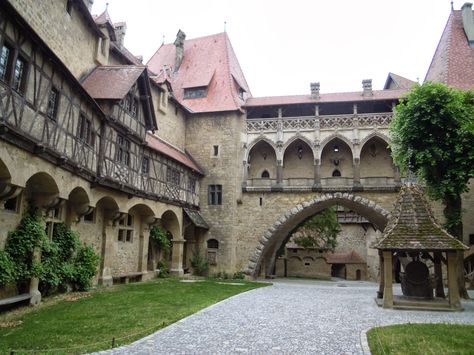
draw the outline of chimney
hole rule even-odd
[[[320,97],[320,82],[312,82],[314,83],[310,83],[311,93],[311,97],[314,99],[319,99]]]
[[[372,85],[372,79],[365,79],[363,80],[362,81],[363,91],[362,96],[368,97],[369,96],[373,96]]]
[[[119,48],[122,48],[124,44],[124,40],[126,32],[127,27],[125,22],[117,22],[119,23],[114,23],[114,27],[116,40],[116,43]]]
[[[468,3],[466,2],[462,7],[462,18],[464,31],[466,35],[469,44],[472,48],[474,45],[474,21],[472,9],[472,3]]]
[[[183,31],[179,30],[175,41],[174,43],[176,50],[174,72],[178,71],[183,59],[184,55],[184,43],[186,35]]]

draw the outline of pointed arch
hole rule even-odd
[[[314,179],[314,153],[308,141],[299,136],[286,143],[286,144],[283,154],[283,179]]]
[[[305,137],[301,135],[296,135],[292,137],[283,145],[283,157],[284,155],[286,150],[290,145],[299,140],[306,144],[310,150],[314,153],[312,146],[312,142],[308,139]]]
[[[355,156],[352,141],[343,135],[339,133],[335,133],[330,136],[324,139],[320,144],[319,154],[318,159],[321,160],[321,156],[324,149],[329,143],[335,139],[338,139],[344,142],[349,148],[353,157]]]
[[[252,150],[258,143],[263,142],[264,142],[271,146],[274,152],[275,152],[275,157],[277,154],[277,148],[276,143],[266,137],[259,137],[255,139],[251,142],[251,143],[247,145],[247,149],[245,153],[245,161],[248,161],[249,155]]]
[[[365,144],[373,138],[377,137],[378,138],[379,138],[387,144],[388,147],[390,143],[390,140],[388,136],[378,131],[374,131],[372,132],[360,142],[360,150],[361,152],[365,145]]]

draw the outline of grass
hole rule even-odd
[[[404,324],[373,328],[367,332],[370,349],[373,355],[384,354],[401,354],[405,355],[414,354],[474,354],[474,325],[444,324]]]
[[[116,346],[130,343],[212,304],[236,294],[269,284],[240,281],[243,285],[231,285],[210,280],[192,283],[184,283],[172,278],[154,280],[150,282],[115,286],[107,288],[101,288],[89,293],[75,293],[48,299],[36,308],[26,307],[0,315],[0,354],[13,352],[17,353],[37,351],[44,353],[83,353],[111,348],[114,337]]]

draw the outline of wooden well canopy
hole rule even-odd
[[[379,249],[381,274],[380,281],[380,287],[377,297],[377,303],[387,308],[430,309],[461,310],[457,276],[457,253],[468,248],[464,244],[451,235],[438,224],[422,191],[418,185],[412,183],[402,186],[395,207],[381,238],[372,248]],[[403,270],[401,277],[403,296],[394,298],[392,285],[393,281],[394,260],[398,259]],[[447,263],[447,277],[449,293],[448,301],[445,299],[443,283],[442,262]],[[430,261],[434,267],[434,275],[430,275],[429,267]],[[433,288],[436,288],[436,297],[433,297]]]

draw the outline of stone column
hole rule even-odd
[[[315,159],[314,164],[314,182],[313,187],[316,188],[321,188],[321,166],[320,161],[319,159]]]
[[[383,308],[393,308],[393,296],[392,273],[392,257],[393,259],[392,251],[383,251],[384,267],[384,285],[383,304]]]
[[[182,276],[184,275],[183,264],[183,256],[185,239],[184,238],[180,239],[174,239],[173,237],[172,242],[172,260],[171,265],[170,274],[174,276]]]
[[[449,304],[451,308],[456,309],[461,309],[460,297],[459,292],[457,277],[457,255],[456,251],[449,251],[447,253],[448,281]]]
[[[362,187],[360,181],[360,159],[358,158],[354,158],[353,161],[353,187],[356,188],[360,188]]]
[[[112,271],[112,260],[114,253],[114,246],[113,244],[116,237],[117,230],[116,230],[114,221],[118,221],[123,214],[119,212],[108,212],[108,213],[104,210],[103,218],[102,235],[101,255],[101,259],[99,281],[100,285],[110,286],[113,284]]]
[[[282,185],[283,177],[283,167],[282,160],[277,160],[277,185],[281,186]]]

